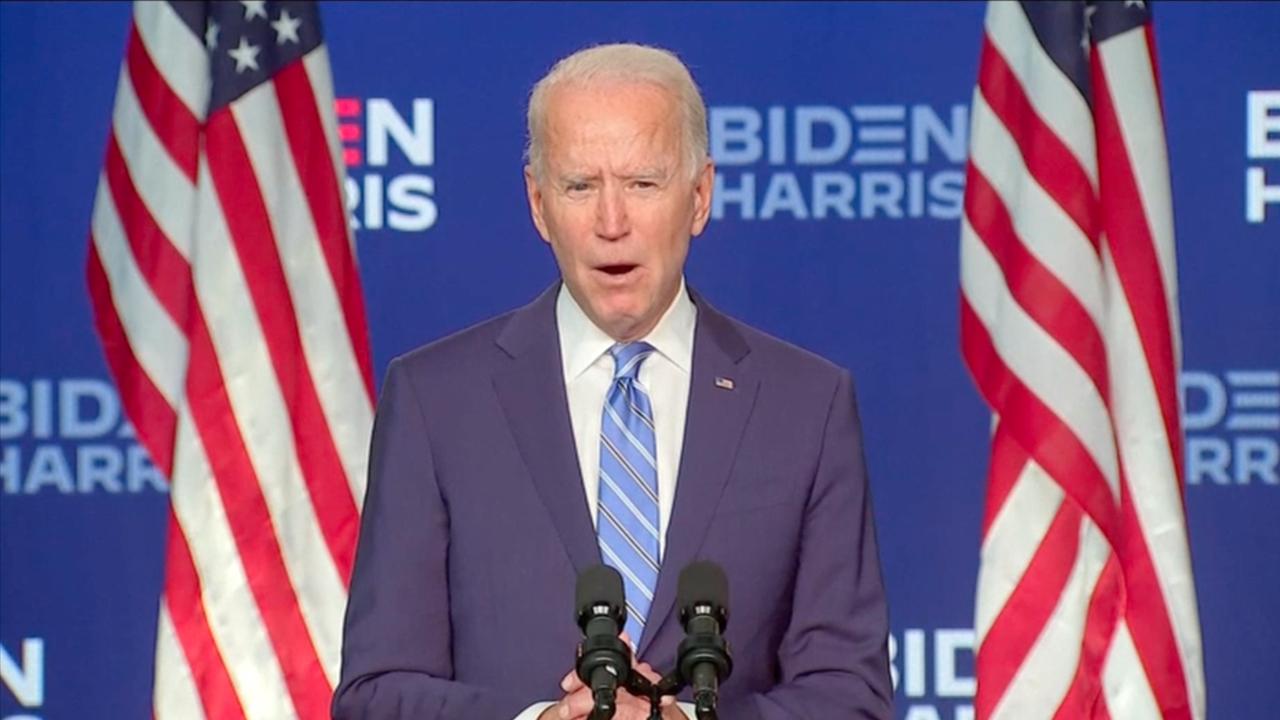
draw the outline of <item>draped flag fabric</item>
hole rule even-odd
[[[1107,2],[992,2],[988,6],[973,113],[961,245],[961,335],[964,358],[994,418],[976,612],[977,653],[975,710],[978,718],[1204,718],[1205,698],[1198,615],[1189,555],[1183,499],[1183,450],[1176,382],[1181,357],[1169,175],[1149,7],[1141,0]]]
[[[111,131],[93,213],[87,276],[97,328],[129,418],[156,465],[172,481],[164,591],[159,610],[154,699],[156,718],[325,718],[339,665],[341,627],[358,526],[373,402],[368,332],[346,209],[330,70],[315,6],[297,2],[174,3],[138,1],[118,82]]]

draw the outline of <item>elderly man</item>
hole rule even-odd
[[[691,240],[709,219],[714,170],[708,155],[705,106],[686,68],[669,52],[632,44],[585,49],[559,62],[536,86],[530,98],[527,191],[533,223],[556,257],[562,281],[523,307],[395,359],[388,370],[375,422],[368,492],[345,627],[342,678],[333,703],[335,718],[585,718],[592,698],[568,670],[580,635],[573,618],[575,576],[602,560],[625,577],[628,629],[642,673],[670,671],[683,634],[675,605],[676,576],[692,559],[714,560],[725,569],[731,588],[731,616],[726,635],[736,658],[733,675],[721,688],[720,716],[727,720],[890,717],[886,610],[851,380],[845,370],[726,317],[684,284],[683,267]],[[647,705],[620,691],[618,720],[647,718]],[[682,718],[689,709],[667,702],[664,718]]]

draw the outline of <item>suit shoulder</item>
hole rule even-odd
[[[768,369],[771,374],[807,379],[824,384],[837,382],[842,375],[848,375],[847,370],[824,357],[790,342],[779,338],[734,318],[727,318],[750,347],[753,360]]]

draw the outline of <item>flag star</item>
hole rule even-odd
[[[205,43],[208,50],[212,51],[217,47],[218,41],[218,36],[220,29],[219,25],[215,22],[211,20],[206,29],[205,38]]]
[[[235,48],[227,52],[236,62],[236,72],[241,73],[247,68],[257,71],[259,69],[257,58],[260,48],[248,43],[247,37],[241,36],[239,45]]]
[[[1084,28],[1081,43],[1082,48],[1087,52],[1090,46],[1090,38],[1092,31],[1093,16],[1099,10],[1094,4],[1086,4],[1084,11]]]
[[[266,20],[268,17],[266,9],[266,0],[241,0],[241,4],[244,6],[245,10],[244,20],[248,21],[259,16]]]
[[[277,21],[271,23],[277,34],[277,44],[282,44],[287,42],[299,43],[298,29],[301,24],[301,20],[290,16],[286,10],[282,9],[280,17]]]

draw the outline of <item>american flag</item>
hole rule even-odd
[[[341,627],[359,520],[373,402],[367,326],[342,188],[344,177],[333,110],[333,88],[317,10],[310,2],[136,3],[94,210],[87,274],[97,328],[129,417],[156,464],[172,480],[165,585],[159,611],[154,696],[156,718],[326,718],[339,664]]]
[[[1200,635],[1183,504],[1182,440],[1176,384],[1181,353],[1168,165],[1149,7],[1144,1],[989,3],[973,112],[961,245],[961,335],[965,360],[994,418],[977,603],[976,715],[980,718],[1204,718],[1205,700]]]

